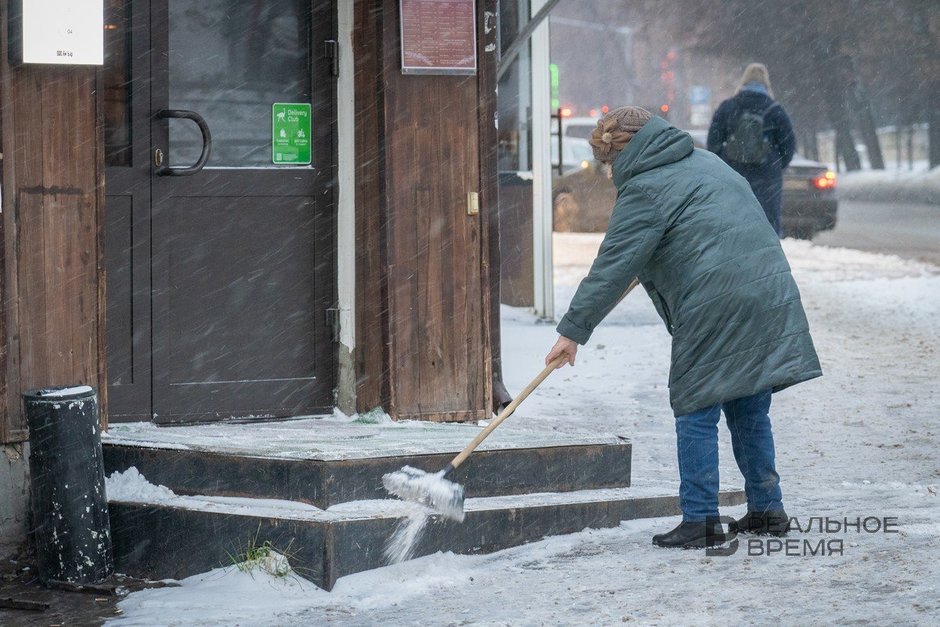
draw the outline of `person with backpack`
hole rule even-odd
[[[652,537],[653,545],[668,548],[704,548],[726,541],[719,515],[718,423],[722,412],[729,428],[734,456],[744,479],[748,514],[728,524],[730,533],[786,535],[789,520],[783,506],[770,417],[772,394],[822,374],[799,293],[779,239],[769,226],[748,183],[714,154],[694,147],[691,136],[638,106],[616,108],[599,121],[590,141],[596,159],[610,167],[616,197],[605,236],[587,277],[583,279],[557,329],[559,336],[544,362],[574,365],[579,345],[584,345],[637,278],[672,337],[669,398],[675,419],[680,480],[679,502],[683,520],[675,529]]]
[[[749,182],[768,219],[778,235],[782,237],[782,173],[792,159],[795,151],[795,137],[789,117],[781,105],[774,100],[767,69],[762,63],[752,63],[745,69],[735,96],[722,102],[713,117],[708,133],[707,148],[719,156]]]

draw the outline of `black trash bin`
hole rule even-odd
[[[31,508],[40,578],[43,582],[60,581],[82,584],[99,582],[113,573],[113,557],[104,480],[104,472],[97,397],[94,389],[89,386],[53,387],[29,391],[22,396],[29,430],[31,489]]]

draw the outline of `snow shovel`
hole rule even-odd
[[[388,492],[406,501],[418,502],[431,508],[445,517],[459,522],[464,519],[464,486],[448,480],[448,476],[467,459],[470,455],[504,420],[508,418],[533,390],[553,371],[564,361],[565,356],[561,355],[540,372],[498,416],[489,423],[443,470],[432,474],[410,466],[404,466],[403,469],[383,475],[383,485]]]
[[[440,513],[445,517],[459,522],[464,520],[464,486],[448,480],[448,476],[467,459],[470,455],[505,419],[509,417],[531,392],[535,390],[552,371],[558,368],[565,357],[561,355],[544,368],[496,418],[462,451],[442,470],[433,474],[408,466],[383,476],[383,485],[388,492],[404,500],[421,503]],[[635,277],[617,301],[618,305],[640,282]]]

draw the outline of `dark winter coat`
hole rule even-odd
[[[770,389],[777,390],[822,375],[800,298],[779,241],[747,183],[716,156],[704,150],[694,149],[691,137],[656,116],[639,131],[612,165],[617,198],[603,243],[587,277],[581,282],[569,309],[557,327],[558,333],[583,345],[614,305],[634,276],[638,276],[673,338],[669,384],[672,409],[679,415]]]
[[[770,149],[768,156],[763,164],[756,166],[739,165],[726,160],[736,171],[748,180],[768,219],[778,234],[782,235],[781,219],[782,207],[782,171],[791,162],[795,149],[795,139],[790,120],[785,110],[768,95],[754,90],[744,89],[735,96],[721,103],[714,115],[708,132],[707,149],[723,157],[724,144],[734,131],[739,117],[745,111],[760,113],[765,111],[765,133]]]

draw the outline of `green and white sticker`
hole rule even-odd
[[[272,160],[274,164],[308,164],[312,163],[311,139],[312,119],[310,103],[273,103],[272,108]]]

